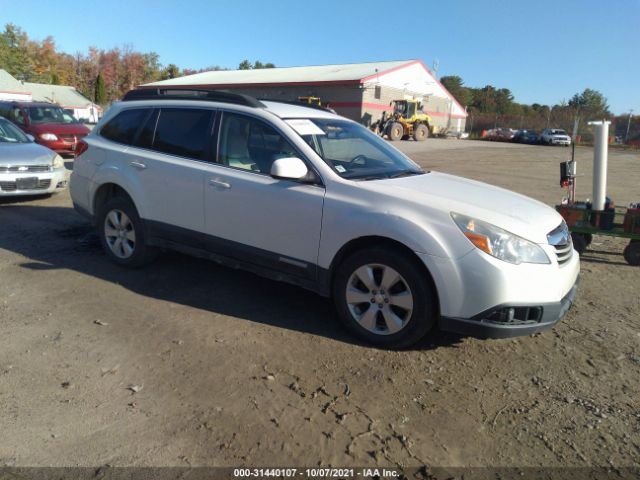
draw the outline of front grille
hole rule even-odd
[[[571,258],[573,254],[573,248],[571,235],[564,219],[561,224],[547,235],[549,244],[553,246],[555,250],[558,264],[562,265],[568,262]]]
[[[0,189],[3,191],[12,192],[17,190],[16,182],[4,181],[6,182],[0,182]],[[40,179],[34,190],[45,190],[49,188],[51,184],[51,179]]]
[[[556,245],[554,247],[556,251],[557,259],[558,263],[562,265],[571,259],[573,251],[573,247],[571,241],[569,244],[564,246]]]
[[[71,143],[73,144],[78,142],[78,141],[86,135],[82,134],[72,135],[65,134],[58,135],[58,137],[64,141],[66,143]]]
[[[16,165],[14,166],[0,166],[0,173],[16,173],[39,172],[48,172],[52,168],[48,165]]]

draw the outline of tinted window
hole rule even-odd
[[[1,116],[5,118],[10,118],[11,110],[11,106],[7,104],[1,104],[0,102],[0,116]]]
[[[299,157],[299,155],[289,142],[273,128],[259,120],[241,115],[225,113],[222,121],[220,144],[220,163],[233,167],[261,173],[269,174],[273,161],[279,158],[290,157]]]
[[[104,137],[115,142],[129,145],[132,144],[137,132],[149,114],[150,109],[132,109],[123,111],[111,120],[101,129],[100,134]]]
[[[142,128],[135,141],[134,145],[138,147],[147,148],[151,148],[156,127],[158,115],[158,110],[155,110],[148,118],[145,124]]]
[[[166,153],[201,160],[205,159],[211,137],[211,123],[212,111],[202,109],[161,109],[157,123],[155,137],[153,144],[153,149]]]

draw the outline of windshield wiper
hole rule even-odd
[[[420,175],[425,173],[425,172],[421,170],[417,171],[416,170],[406,169],[407,170],[402,170],[393,174],[389,175],[388,178],[396,178],[413,175]]]

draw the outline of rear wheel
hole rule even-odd
[[[338,268],[333,287],[333,298],[341,321],[357,336],[368,342],[381,347],[402,348],[414,344],[426,335],[435,324],[437,312],[435,294],[425,274],[408,255],[378,248],[373,248],[358,252],[347,258]]]
[[[401,139],[403,137],[404,133],[404,129],[402,125],[398,122],[394,122],[389,126],[387,134],[390,141],[397,141]]]
[[[133,268],[140,267],[154,260],[157,255],[157,249],[146,245],[146,236],[142,222],[133,203],[126,197],[113,197],[106,202],[100,210],[98,217],[98,225],[100,240],[104,250],[111,260],[120,265]]]
[[[415,141],[423,141],[427,139],[429,135],[429,131],[427,126],[423,124],[419,124],[414,128],[413,137]]]

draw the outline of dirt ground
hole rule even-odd
[[[0,201],[0,466],[289,466],[418,466],[640,466],[640,268],[628,266],[621,255],[625,241],[598,236],[582,260],[582,282],[575,307],[555,329],[535,336],[504,340],[477,340],[438,333],[410,351],[384,351],[360,344],[337,323],[330,301],[303,290],[177,254],[165,254],[149,268],[132,272],[108,262],[86,222],[72,210],[68,192],[48,198]],[[431,139],[423,143],[403,142],[397,145],[426,168],[453,173],[503,186],[553,204],[561,200],[558,163],[568,157],[570,149]],[[620,206],[640,199],[640,153],[610,153],[609,194]],[[579,197],[590,196],[592,150],[579,147]]]

